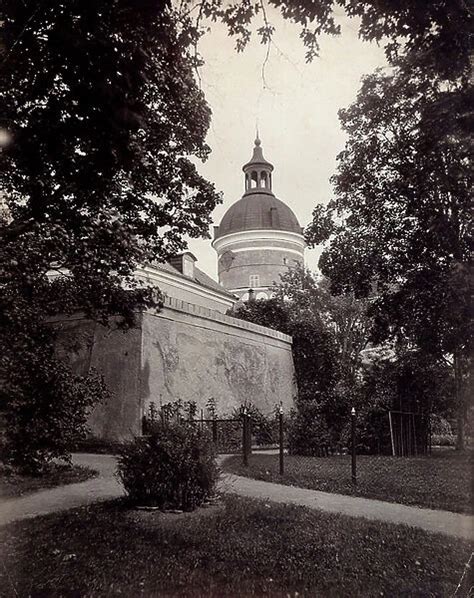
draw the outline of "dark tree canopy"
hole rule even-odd
[[[200,177],[190,157],[205,159],[209,152],[205,140],[211,113],[195,80],[192,31],[181,25],[175,11],[164,2],[126,0],[17,2],[6,0],[0,8],[1,34],[0,82],[1,124],[11,139],[0,151],[0,186],[8,210],[0,226],[0,376],[5,382],[4,404],[9,418],[10,457],[19,462],[38,462],[64,452],[71,435],[66,409],[58,409],[58,400],[70,406],[69,413],[76,413],[77,433],[84,429],[86,409],[105,392],[98,379],[75,377],[54,353],[54,331],[48,324],[48,317],[80,309],[106,323],[110,314],[122,315],[124,325],[133,324],[134,310],[155,304],[157,297],[151,289],[140,288],[133,276],[137,264],[164,259],[185,247],[185,236],[206,236],[212,211],[219,199],[212,184]],[[22,438],[34,438],[27,451]]]
[[[318,38],[321,33],[338,34],[340,30],[336,17],[342,13],[350,17],[360,18],[359,36],[366,41],[375,41],[385,44],[386,54],[390,61],[396,60],[399,55],[416,49],[421,54],[425,69],[432,71],[447,79],[455,78],[469,70],[470,52],[470,37],[472,25],[472,13],[465,0],[396,0],[298,0],[277,0],[259,1],[245,0],[230,2],[219,0],[185,1],[181,3],[184,12],[188,13],[196,7],[200,16],[207,16],[226,22],[230,34],[237,37],[237,48],[242,50],[250,37],[249,26],[257,15],[261,24],[257,31],[264,43],[271,38],[274,28],[267,18],[266,6],[276,7],[285,18],[301,26],[300,36],[307,50],[307,61],[312,59],[319,54]]]
[[[80,309],[106,323],[109,314],[121,314],[125,325],[133,324],[134,310],[157,303],[151,289],[140,288],[132,276],[137,264],[164,259],[185,247],[185,236],[206,236],[212,211],[219,199],[212,185],[198,174],[192,158],[205,159],[209,151],[205,139],[211,115],[192,70],[200,63],[197,45],[207,19],[224,22],[242,50],[254,23],[263,42],[268,42],[273,32],[263,2],[214,0],[171,2],[161,0],[4,0],[0,7],[0,131],[7,140],[0,149],[0,187],[9,212],[0,216],[0,377],[8,380],[6,397],[12,407],[12,421],[17,427],[17,438],[35,429],[30,402],[47,407],[58,400],[58,389],[71,400],[71,413],[101,394],[99,381],[90,381],[91,395],[77,389],[88,380],[72,378],[54,356],[54,335],[47,323],[48,316]],[[421,52],[424,71],[453,82],[466,73],[469,63],[469,11],[463,0],[439,0],[435,2],[324,0],[268,0],[284,17],[300,25],[308,61],[318,54],[318,37],[320,33],[338,34],[335,10],[361,18],[360,33],[365,40],[388,40],[386,48],[392,62],[402,52],[415,48]],[[55,440],[48,432],[55,410],[42,411],[41,441],[52,448]],[[439,96],[439,112],[448,110]],[[458,95],[459,104],[466,104],[465,94]],[[34,373],[29,369],[34,361],[39,367]],[[53,281],[47,274],[53,271],[58,275]]]
[[[328,280],[321,277],[317,279],[308,268],[296,263],[288,272],[281,276],[281,282],[274,287],[275,297],[292,312],[297,313],[302,322],[304,318],[320,320],[333,336],[336,348],[339,377],[347,385],[353,384],[361,363],[361,353],[367,346],[371,321],[367,314],[368,302],[364,299],[357,299],[353,293],[335,295],[330,292],[330,284]]]
[[[458,125],[459,113],[435,114],[433,107],[442,102],[447,93],[443,83],[407,60],[392,74],[377,73],[365,78],[357,100],[349,109],[340,111],[341,122],[350,138],[339,158],[338,174],[333,177],[336,198],[326,207],[317,207],[312,221],[305,234],[311,244],[330,241],[319,263],[323,273],[329,277],[336,292],[353,290],[360,295],[367,295],[376,283],[378,295],[398,306],[400,315],[406,306],[405,331],[410,327],[417,339],[442,354],[467,341],[469,331],[465,329],[468,304],[466,292],[467,268],[472,242],[470,222],[472,177],[470,166],[471,150]],[[426,306],[425,321],[419,322],[421,305]],[[423,329],[430,338],[423,342]]]
[[[340,111],[340,120],[349,137],[345,149],[339,156],[338,172],[333,178],[335,198],[327,207],[318,206],[306,234],[309,244],[328,242],[320,260],[321,271],[330,278],[335,293],[353,291],[363,297],[374,291],[377,297],[371,310],[374,317],[373,340],[378,342],[391,337],[409,346],[415,346],[441,360],[448,360],[455,369],[457,403],[465,413],[472,325],[470,314],[470,256],[472,249],[472,147],[465,130],[472,124],[472,114],[467,108],[472,101],[472,90],[462,77],[449,84],[425,70],[414,53],[398,61],[392,73],[377,72],[365,78],[356,102],[349,109]]]
[[[179,28],[175,14],[159,2],[106,1],[89,3],[78,0],[74,2],[4,2],[2,11],[4,51],[0,83],[2,118],[13,140],[0,154],[0,183],[13,220],[2,233],[17,246],[27,238],[41,244],[33,249],[43,260],[38,269],[44,272],[51,264],[68,269],[74,282],[92,279],[129,275],[137,262],[161,259],[185,247],[183,235],[197,236],[206,235],[211,213],[218,199],[212,185],[199,176],[188,156],[206,157],[209,150],[204,140],[209,125],[210,111],[194,79],[192,55],[186,33]],[[21,270],[29,257],[27,253],[18,266]]]

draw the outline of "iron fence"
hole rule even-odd
[[[315,441],[301,452],[292,444],[289,430],[289,416],[280,409],[266,415],[273,423],[273,442],[271,446],[261,446],[256,442],[255,423],[248,414],[243,417],[243,442],[241,463],[251,476],[272,481],[282,481],[333,492],[338,491],[346,493],[356,489],[359,483],[376,488],[377,484],[393,475],[394,480],[406,470],[408,464],[402,462],[402,457],[426,457],[431,453],[429,416],[425,414],[417,414],[409,412],[386,412],[382,414],[385,420],[382,427],[383,437],[367,442],[365,438],[359,438],[358,418],[355,409],[351,412],[346,423],[344,439],[336,443]]]
[[[359,483],[374,487],[392,471],[395,479],[404,466],[396,463],[399,457],[422,457],[430,454],[431,429],[428,415],[408,412],[387,411],[378,415],[382,419],[373,427],[381,432],[378,437],[360,433],[357,414],[353,410],[347,419],[342,441],[334,442],[320,440],[316,437],[302,450],[295,444],[290,428],[291,419],[279,405],[265,413],[245,406],[235,411],[236,417],[205,417],[202,409],[199,414],[194,410],[184,415],[182,411],[168,407],[152,412],[144,422],[144,434],[148,431],[155,421],[183,421],[207,431],[219,454],[234,454],[232,462],[253,477],[311,487],[326,491],[347,493],[351,487],[354,491]]]

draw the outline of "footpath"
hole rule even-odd
[[[223,474],[219,487],[220,491],[246,497],[302,506],[312,509],[398,524],[402,524],[423,529],[428,532],[439,533],[463,539],[474,540],[474,516],[438,510],[420,508],[381,501],[318,491],[257,480],[231,474]],[[99,471],[99,476],[87,481],[42,491],[20,498],[0,500],[0,525],[5,525],[13,521],[70,509],[123,496],[123,490],[115,476],[115,457],[108,455],[75,454],[72,459],[75,464],[86,466]],[[226,457],[221,455],[220,462]]]

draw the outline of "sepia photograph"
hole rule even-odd
[[[466,0],[0,0],[0,598],[474,598],[474,416],[472,354],[474,57],[472,5]]]

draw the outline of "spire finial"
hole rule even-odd
[[[261,145],[261,141],[259,135],[258,119],[257,118],[256,125],[256,135],[255,144],[256,146],[260,146]]]

